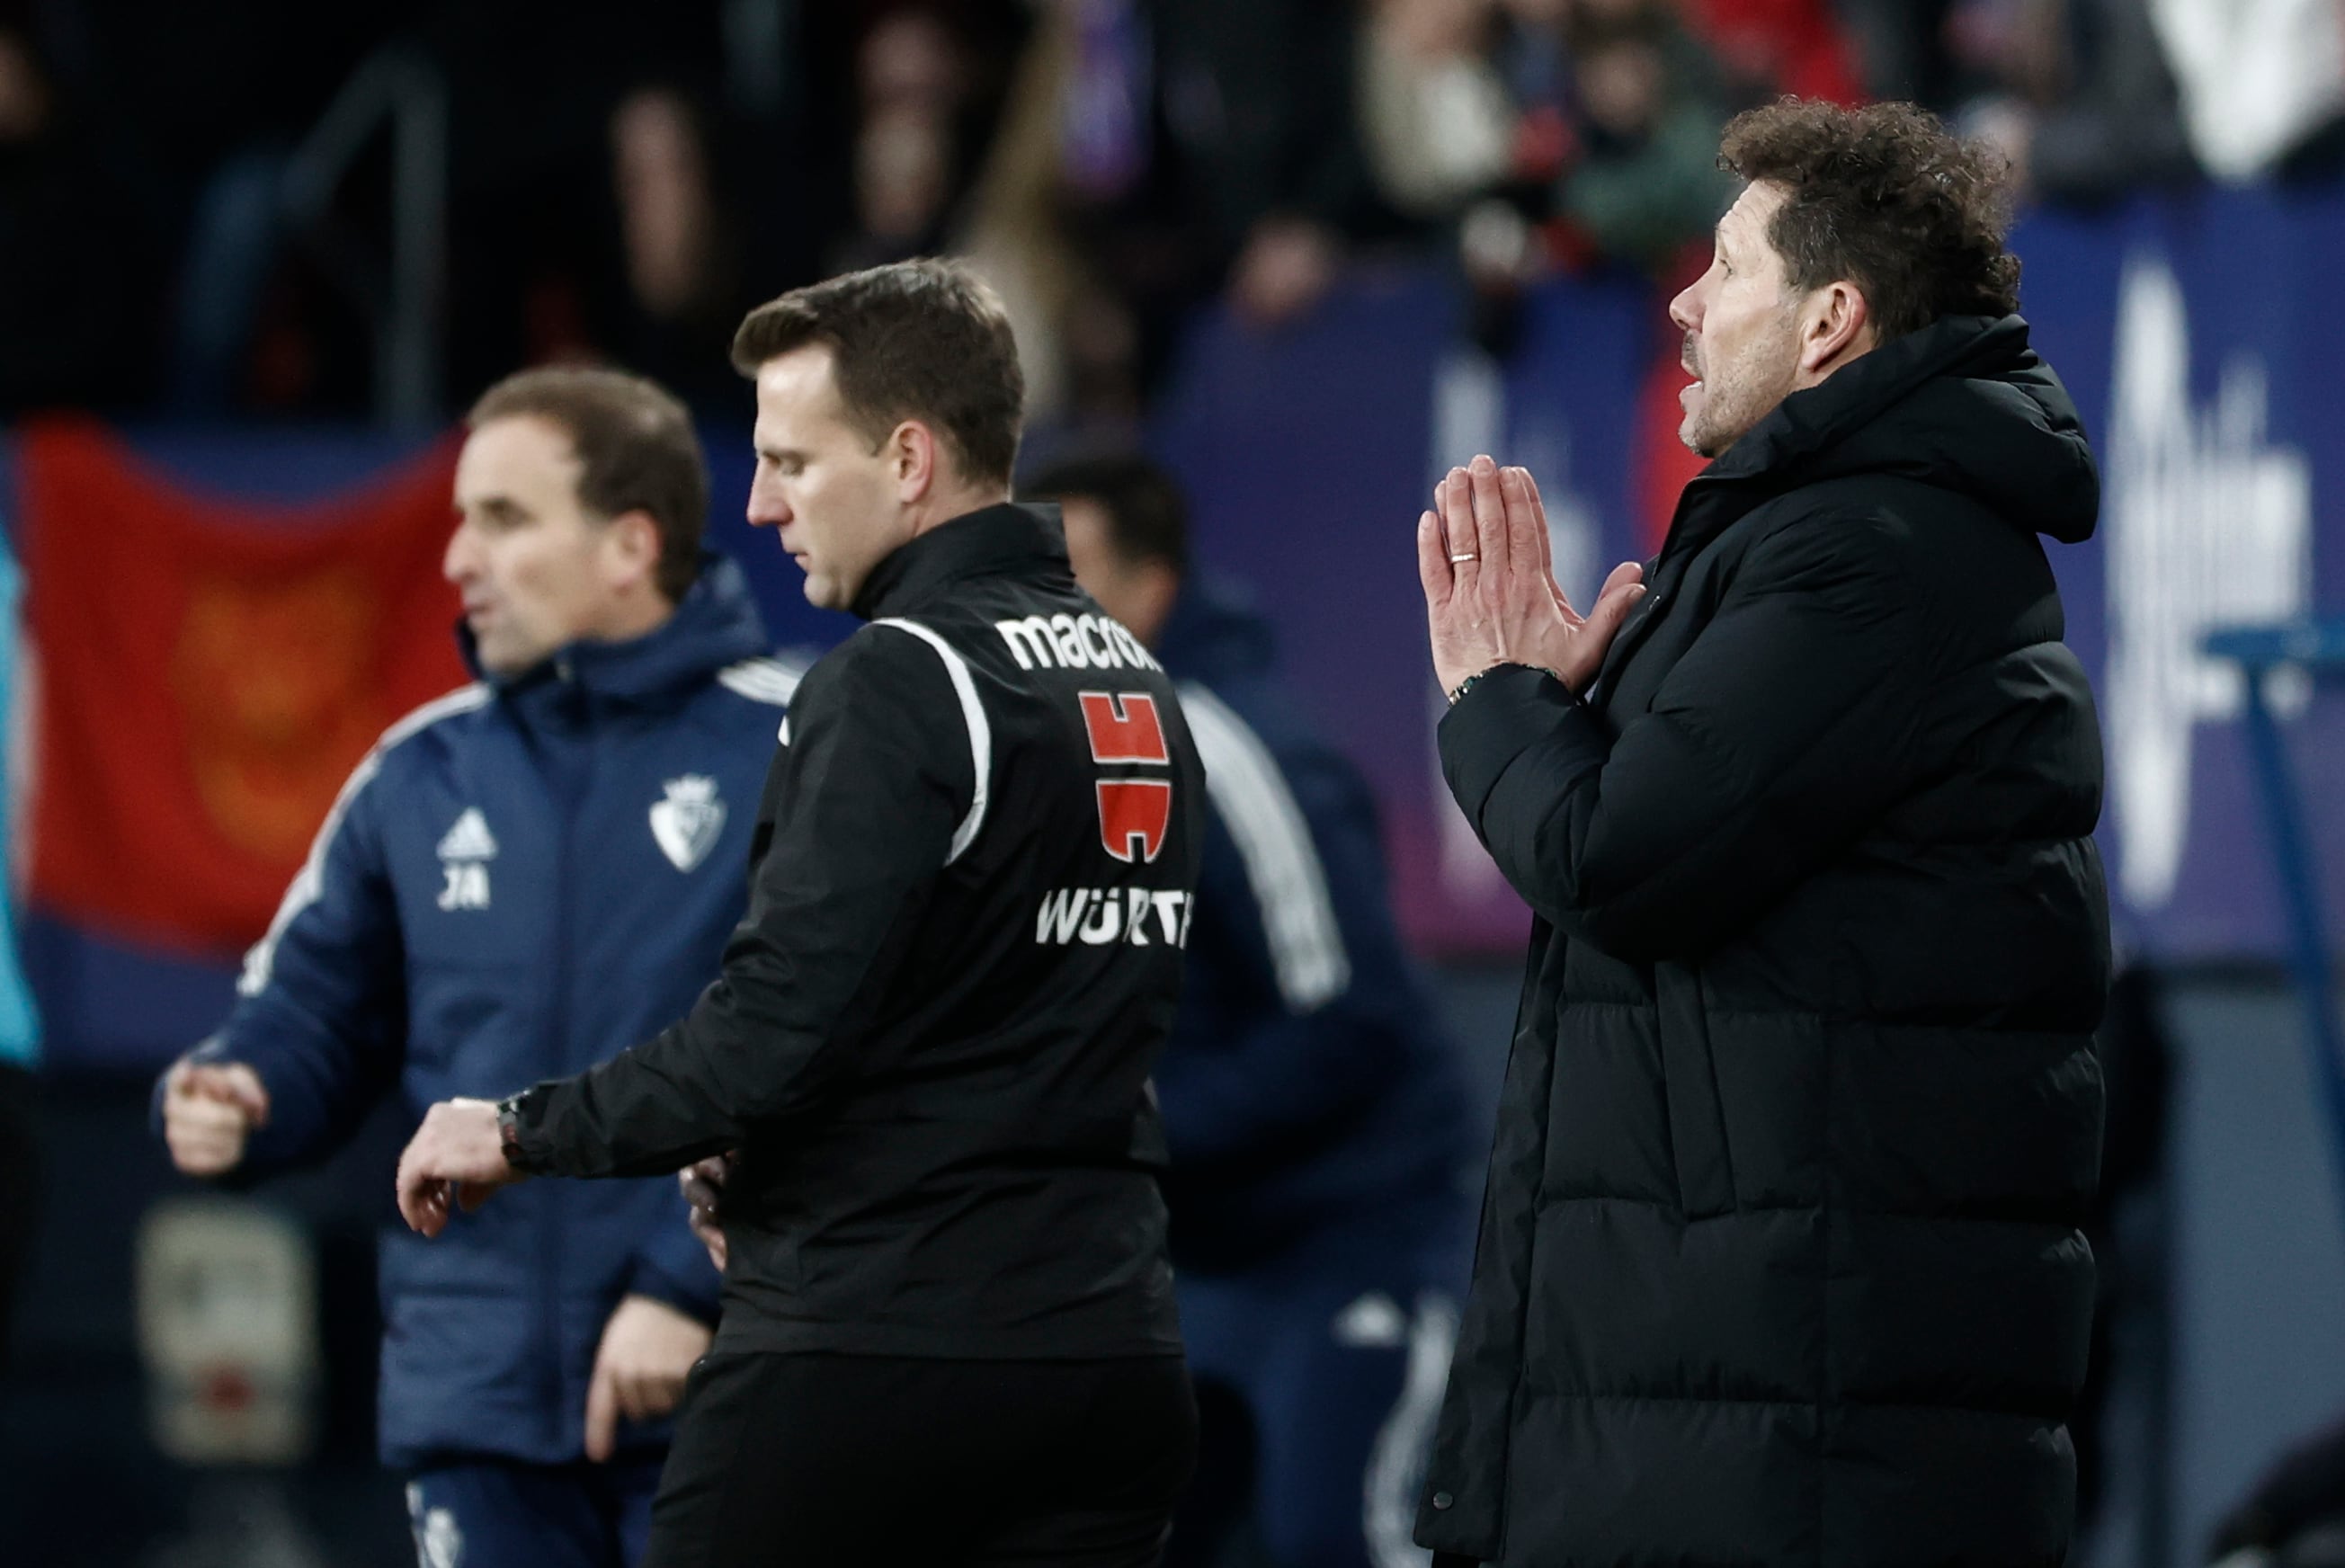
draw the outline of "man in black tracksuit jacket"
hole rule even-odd
[[[717,1341],[688,1391],[655,1516],[649,1568],[770,1563],[1152,1563],[1194,1441],[1157,1185],[1165,1150],[1146,1075],[1172,1022],[1202,834],[1203,775],[1171,684],[1153,659],[1074,584],[1053,515],[1006,501],[1017,407],[1014,351],[991,297],[950,267],[923,262],[854,275],[785,297],[745,322],[736,359],[758,380],[758,473],[750,510],[807,568],[808,596],[869,622],[814,667],[798,688],[753,833],[750,905],[716,981],[683,1022],[592,1072],[530,1088],[489,1115],[497,1153],[482,1157],[480,1101],[437,1106],[402,1163],[401,1203],[427,1232],[444,1223],[448,1182],[656,1173],[737,1149],[724,1199],[728,1268]],[[939,388],[904,369],[928,361],[959,380]]]
[[[2068,1550],[2076,1467],[2064,1422],[2083,1376],[2094,1290],[2085,1221],[2098,1164],[2102,1082],[2091,1043],[2108,977],[2106,896],[2091,836],[2102,793],[2098,728],[2039,535],[2073,542],[2093,530],[2098,481],[2074,407],[2012,310],[2016,284],[1980,157],[1904,105],[1852,111],[1787,102],[1729,126],[1726,161],[1752,182],[1722,224],[1713,268],[1672,307],[1689,339],[1688,444],[1717,460],[1688,486],[1637,610],[1629,567],[1581,626],[1557,615],[1534,492],[1518,470],[1454,473],[1419,533],[1438,664],[1456,699],[1439,731],[1447,780],[1481,839],[1538,916],[1491,1163],[1476,1272],[1417,1525],[1447,1560],[1554,1568],[1763,1564],[1828,1568],[2056,1568]]]

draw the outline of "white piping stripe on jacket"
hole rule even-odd
[[[728,689],[746,698],[772,705],[786,706],[795,693],[804,675],[804,669],[776,658],[760,656],[733,663],[718,673],[717,680]]]
[[[990,726],[978,696],[972,675],[964,659],[940,635],[925,626],[903,618],[884,618],[872,623],[908,632],[930,645],[943,661],[961,706],[971,746],[975,782],[972,804],[954,835],[944,864],[951,865],[967,850],[981,827],[989,801],[991,753]]]
[[[1445,1295],[1430,1292],[1420,1298],[1408,1340],[1408,1360],[1402,1393],[1376,1436],[1364,1485],[1364,1529],[1371,1560],[1376,1568],[1422,1568],[1430,1555],[1413,1543],[1413,1521],[1451,1363],[1458,1323],[1457,1307]]]
[[[1274,758],[1256,734],[1205,686],[1188,682],[1179,687],[1183,709],[1207,770],[1208,793],[1238,845],[1258,905],[1282,996],[1291,1011],[1306,1012],[1328,1003],[1347,989],[1352,973],[1322,865],[1305,820]]]
[[[237,989],[241,996],[254,996],[266,987],[272,974],[275,948],[290,922],[320,895],[326,851],[355,796],[378,770],[385,754],[415,733],[443,719],[480,708],[492,700],[492,691],[485,683],[475,683],[427,703],[393,723],[361,759],[341,788],[313,840],[308,858],[292,881],[265,935],[247,954]]]

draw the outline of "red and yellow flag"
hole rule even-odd
[[[389,723],[467,678],[451,636],[458,603],[439,569],[452,521],[452,444],[443,443],[353,493],[291,508],[194,494],[145,465],[123,440],[89,420],[66,418],[25,427],[17,446],[27,625],[33,649],[30,901],[45,912],[117,938],[193,953],[229,953],[261,934],[345,777]]]

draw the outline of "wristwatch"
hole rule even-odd
[[[518,1171],[523,1168],[520,1142],[521,1128],[521,1107],[533,1091],[533,1087],[519,1091],[496,1103],[497,1122],[502,1151],[508,1165]]]
[[[1453,689],[1446,693],[1447,703],[1453,707],[1478,683],[1493,670],[1505,667],[1504,665],[1493,665],[1487,669],[1468,675]]]
[[[1548,676],[1562,688],[1574,704],[1584,707],[1588,704],[1582,693],[1574,691],[1558,672],[1543,666],[1528,665],[1509,661],[1497,663],[1467,677],[1453,690],[1446,693],[1448,704],[1454,706],[1477,683],[1487,676],[1499,670],[1528,667]]]

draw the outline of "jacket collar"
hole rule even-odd
[[[523,698],[539,689],[579,691],[596,697],[629,702],[651,702],[707,679],[726,666],[766,652],[769,646],[759,612],[740,569],[728,558],[710,552],[704,555],[702,572],[671,615],[650,632],[620,642],[580,640],[565,645],[529,670],[501,676],[482,670],[471,629],[459,621],[456,632],[462,655],[473,673],[506,698]]]
[[[1991,490],[1985,476],[1962,471],[1968,462],[2027,471],[2031,485],[2011,495],[1990,495],[2008,510],[2028,511],[2027,499],[2048,492],[2053,510],[2083,513],[2086,533],[2097,501],[2097,480],[2072,402],[2030,347],[2028,323],[2015,316],[1952,316],[1886,343],[1812,388],[1792,393],[1691,481],[1682,492],[1660,560],[1697,551],[1740,517],[1772,497],[1822,479],[1892,466],[1874,449],[1884,445],[1924,451],[1924,477],[1956,489]],[[2015,518],[2061,538],[2072,533],[2062,519]],[[1942,395],[1915,400],[1926,389]],[[1953,450],[1939,437],[1954,434]]]
[[[1684,487],[1660,555],[1647,568],[1650,592],[1607,650],[1596,688],[1602,693],[1658,623],[1688,560],[1758,506],[1804,485],[1853,472],[1923,469],[1913,477],[1977,492],[1992,488],[1965,465],[1995,465],[2019,475],[2036,502],[1988,493],[2007,509],[2082,513],[2085,534],[2097,503],[2097,476],[2072,401],[2029,345],[2028,323],[2015,316],[1950,316],[1875,349],[1814,387],[1792,393]],[[2055,521],[2029,517],[2015,520],[2066,538],[2070,531]]]
[[[959,516],[910,541],[882,560],[869,574],[852,605],[852,612],[867,621],[908,612],[934,599],[947,585],[973,577],[1040,569],[1072,582],[1057,504],[1005,501]]]

